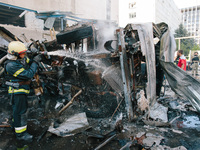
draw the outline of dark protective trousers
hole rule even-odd
[[[13,97],[12,103],[13,113],[13,117],[14,121],[13,124],[15,128],[15,132],[20,134],[21,133],[25,131],[26,131],[27,122],[27,118],[26,113],[28,107],[27,96],[26,94],[14,94]]]

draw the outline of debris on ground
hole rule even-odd
[[[167,114],[168,108],[163,106],[164,105],[158,104],[160,103],[156,103],[150,108],[149,113],[149,117],[150,117],[155,120],[159,120],[165,123],[168,122],[168,118]]]
[[[154,145],[160,145],[162,139],[163,139],[165,138],[159,135],[155,135],[150,133],[148,133],[147,132],[146,137],[143,141],[143,143],[145,146],[146,147],[152,147]]]
[[[124,29],[118,28],[111,23],[104,26],[109,29],[110,25],[117,30],[111,32],[113,38],[103,42],[105,36],[101,32],[103,31],[98,24],[82,23],[68,28],[64,31],[56,35],[56,39],[52,38],[47,40],[43,39],[37,39],[37,36],[31,37],[31,34],[18,37],[6,27],[0,27],[0,37],[2,40],[0,43],[0,109],[0,149],[6,149],[10,150],[23,147],[31,149],[75,149],[151,149],[191,150],[199,148],[200,133],[199,135],[200,119],[199,113],[200,107],[199,94],[200,87],[199,80],[182,71],[173,64],[173,59],[175,47],[175,42],[172,34],[167,24],[163,23],[156,24],[152,23],[136,24],[128,24]],[[39,96],[33,90],[29,96],[29,101],[28,120],[29,126],[28,130],[36,137],[30,145],[20,145],[15,139],[10,127],[12,123],[12,113],[3,74],[4,69],[3,64],[6,59],[7,49],[8,43],[15,40],[24,41],[28,48],[27,56],[31,58],[36,55],[42,54],[42,62],[40,63],[37,78],[38,79],[37,88],[41,88]]]
[[[78,113],[80,114],[75,114],[75,115],[69,118],[64,120],[63,123],[59,124],[57,122],[51,123],[53,124],[49,127],[48,131],[52,133],[53,134],[57,134],[55,135],[63,137],[72,136],[78,133],[79,133],[85,129],[87,129],[89,126],[89,122],[88,124],[87,118],[85,113]]]
[[[150,149],[153,150],[167,150],[165,149],[170,150],[187,150],[184,146],[180,146],[175,148],[171,148],[167,146],[161,145],[157,146],[154,146]]]

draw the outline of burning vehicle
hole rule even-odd
[[[127,112],[127,117],[131,121],[142,115],[156,103],[156,98],[160,96],[162,84],[164,79],[164,72],[170,84],[171,82],[173,74],[170,74],[166,62],[172,62],[173,55],[175,47],[174,39],[169,30],[167,24],[163,23],[157,24],[147,23],[145,24],[129,24],[123,29],[117,29],[113,34],[113,38],[105,42],[104,46],[106,50],[98,50],[99,44],[102,37],[98,37],[101,30],[96,30],[94,25],[88,24],[73,26],[68,29],[67,30],[56,35],[57,39],[49,42],[45,41],[42,42],[31,39],[32,42],[27,44],[29,51],[28,55],[30,58],[40,53],[45,54],[38,70],[38,84],[35,85],[35,91],[37,96],[37,91],[43,87],[50,93],[56,96],[60,95],[61,97],[65,95],[65,85],[82,89],[82,93],[79,98],[80,105],[86,112],[88,116],[95,117],[102,117],[106,115],[110,115],[114,112],[116,107],[123,101],[122,105],[123,105],[122,109]],[[196,109],[199,110],[198,85],[189,87],[190,91],[194,91],[192,96],[187,95]],[[3,28],[1,28],[1,34],[5,41],[9,42],[17,38]],[[6,43],[1,48],[1,58],[6,54]],[[173,85],[172,89],[181,95],[174,86],[174,82],[170,85]],[[143,92],[143,102],[139,102],[141,99],[141,92]],[[39,90],[39,94],[43,95],[43,90]],[[178,69],[173,66],[174,70]]]
[[[108,37],[104,37],[103,33],[108,32],[106,25],[104,29],[92,24],[83,24],[67,28],[66,30],[56,35],[56,39],[51,41],[42,41],[33,39],[27,40],[26,44],[28,48],[28,57],[31,58],[39,54],[44,56],[36,75],[33,80],[33,88],[32,95],[36,96],[39,102],[45,102],[45,95],[47,94],[54,98],[56,102],[55,107],[60,115],[76,100],[82,112],[86,113],[87,117],[92,118],[102,118],[111,116],[111,120],[118,112],[123,112],[130,122],[139,120],[143,120],[145,124],[154,124],[158,126],[164,126],[168,125],[167,108],[158,103],[157,99],[163,96],[162,89],[164,80],[166,77],[172,90],[179,95],[188,99],[193,107],[200,112],[200,85],[199,81],[192,77],[182,70],[173,64],[174,51],[176,46],[174,39],[167,24],[163,23],[156,24],[152,23],[146,23],[142,24],[129,24],[124,28],[112,27],[112,34]],[[0,46],[1,80],[1,86],[4,86],[3,71],[3,63],[6,59],[6,52],[8,43],[15,40],[22,41],[4,28],[0,28],[0,33],[2,41]]]

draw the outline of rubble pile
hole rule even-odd
[[[31,59],[37,55],[42,55],[42,60],[39,65],[39,68],[35,77],[36,85],[32,90],[29,96],[28,122],[30,125],[29,132],[35,136],[34,140],[30,145],[18,143],[15,139],[11,127],[11,118],[12,114],[4,78],[4,68],[3,64],[6,59],[6,54],[8,43],[15,40],[24,41],[14,35],[5,28],[0,27],[0,65],[0,113],[1,117],[0,122],[0,149],[14,149],[18,148],[41,149],[85,149],[162,149],[182,150],[189,149],[198,149],[200,119],[199,118],[199,111],[200,103],[199,99],[200,87],[199,81],[179,69],[172,63],[172,59],[175,48],[175,42],[166,23],[157,24],[147,23],[145,24],[129,24],[123,29],[116,29],[113,33],[114,39],[111,39],[104,44],[105,49],[98,49],[101,45],[101,29],[96,28],[94,24],[86,24],[75,26],[57,34],[55,39],[49,41],[30,38],[25,41],[28,49],[27,56]],[[173,97],[174,93],[178,94],[178,98]],[[183,81],[178,81],[180,76]],[[8,137],[4,139],[1,137]]]

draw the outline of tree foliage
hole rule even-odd
[[[181,42],[180,49],[182,49],[184,53],[184,55],[188,55],[189,51],[192,50],[197,50],[199,47],[199,45],[197,45],[195,39],[191,38],[187,39],[181,39]],[[190,35],[184,27],[183,24],[180,24],[178,29],[175,30],[175,35],[173,36],[178,37],[185,37],[190,36]],[[178,48],[179,41],[177,40],[176,39],[177,51],[179,47]]]
[[[196,50],[200,50],[200,46],[197,44],[191,49],[195,51]]]

